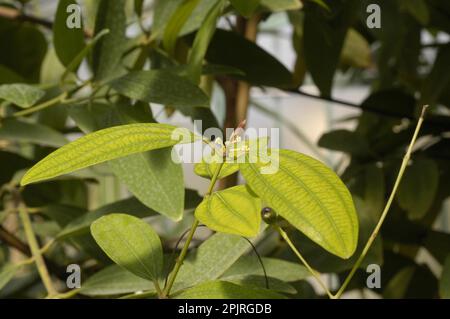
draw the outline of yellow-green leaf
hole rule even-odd
[[[143,278],[156,282],[161,276],[163,268],[163,256],[161,243],[159,237],[149,224],[136,217],[124,214],[112,214],[103,217],[95,221],[91,226],[91,232],[96,242],[102,249],[114,262],[136,275]]]
[[[178,143],[186,143],[194,141],[194,135],[185,129],[177,129],[177,127],[165,124],[147,123],[117,126],[97,131],[89,134],[62,147],[49,155],[35,165],[26,173],[21,182],[21,186],[65,174],[103,162],[133,154],[172,146]]]
[[[25,108],[31,107],[45,95],[45,91],[42,90],[36,87],[24,84],[5,84],[0,86],[0,100],[4,100],[12,103],[20,107]]]
[[[241,185],[213,193],[205,198],[195,211],[195,215],[198,220],[203,223],[211,229],[220,232],[244,236],[247,237],[253,237],[257,235],[260,229],[261,219],[260,210],[261,212],[261,200],[249,191],[246,186]]]
[[[322,163],[308,156],[289,150],[272,150],[271,156],[274,162],[279,154],[279,169],[275,172],[261,171],[266,165],[273,165],[277,163],[264,164],[260,161],[255,163],[248,161],[240,165],[241,172],[248,184],[256,194],[279,214],[312,240],[330,252],[342,258],[349,258],[354,252],[357,246],[358,230],[358,220],[350,192],[336,174]]]
[[[201,163],[196,163],[194,167],[194,172],[198,175],[207,178],[212,178],[217,168],[223,160],[216,152],[215,155],[210,154],[204,157]],[[218,179],[220,179],[230,175],[238,171],[240,166],[236,163],[225,162],[222,167],[218,176]]]

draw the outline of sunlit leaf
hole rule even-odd
[[[213,230],[220,232],[244,236],[247,237],[253,237],[257,235],[260,229],[261,219],[261,200],[253,194],[244,186],[240,185],[220,191],[215,192],[205,198],[195,211],[195,215],[198,220]]]
[[[320,162],[308,156],[290,150],[272,150],[272,171],[264,171],[268,164],[261,161],[254,163],[248,162],[239,165],[241,172],[250,187],[257,195],[280,215],[315,242],[330,252],[342,258],[346,259],[352,256],[357,246],[358,230],[358,221],[352,198],[347,188],[333,171]],[[279,161],[275,160],[279,154]],[[278,163],[279,167],[273,166]]]
[[[164,124],[148,123],[118,126],[94,132],[78,139],[66,145],[47,156],[28,171],[22,179],[21,184],[24,185],[62,175],[96,164],[133,154],[172,146],[180,142],[193,142],[193,136],[186,130],[178,130],[173,126]]]

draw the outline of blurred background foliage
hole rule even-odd
[[[83,29],[67,29],[65,8],[76,1],[66,0],[53,1],[0,1],[0,187],[0,298],[45,297],[45,291],[33,264],[29,262],[30,250],[10,194],[25,170],[56,148],[86,132],[117,124],[159,121],[192,125],[190,120],[202,119],[204,127],[235,127],[246,117],[253,126],[263,127],[269,118],[275,118],[279,126],[288,130],[300,144],[300,149],[333,165],[353,194],[360,220],[360,251],[382,211],[423,104],[431,106],[412,160],[382,232],[351,285],[350,297],[419,298],[450,298],[450,248],[449,217],[450,171],[450,2],[446,0],[281,0],[229,1],[214,33],[210,41],[200,44],[195,40],[197,31],[206,33],[209,14],[219,0],[198,0],[192,12],[185,17],[179,9],[183,0],[80,0]],[[59,291],[65,292],[66,266],[75,263],[81,265],[83,286],[78,297],[120,296],[151,289],[150,284],[113,265],[94,242],[89,232],[89,225],[99,217],[112,212],[122,212],[145,218],[157,229],[169,257],[180,236],[191,223],[193,210],[201,199],[205,184],[193,182],[181,166],[166,160],[171,152],[160,151],[95,167],[63,178],[25,187],[21,196],[30,211],[34,230],[41,246],[45,248],[45,261]],[[272,287],[290,298],[319,298],[323,292],[311,282],[290,251],[274,232],[267,231],[254,242],[267,268]],[[234,253],[225,265],[222,259],[192,257],[192,262],[216,269],[214,276],[237,284],[262,287],[265,283],[258,261],[246,243],[221,244],[213,242],[210,246]],[[331,255],[292,229],[296,245],[317,270],[327,274],[330,286],[336,288],[358,256],[345,261]],[[192,75],[192,66],[200,60],[202,78],[194,81],[211,99],[211,108],[197,107],[192,102],[170,99],[174,91],[191,90],[184,81],[177,88],[165,71]],[[321,136],[316,142],[302,125],[316,102],[326,102],[326,108],[353,110],[349,112],[338,112],[331,125],[316,132]],[[107,81],[136,70],[161,70],[163,82],[156,86],[152,80],[131,78],[116,84]],[[372,262],[382,265],[382,284],[380,289],[366,290],[366,266]],[[296,114],[294,102],[285,113],[268,96],[302,97],[302,104],[312,104]],[[368,28],[369,4],[378,4],[381,9],[381,28]],[[350,87],[365,87],[363,99],[341,98],[340,91]],[[185,210],[183,220],[175,223],[166,217],[179,209]],[[204,56],[195,57],[188,52],[195,45],[204,46]],[[194,242],[198,245],[210,234],[203,229]],[[222,181],[223,187],[240,181],[234,176]],[[287,35],[288,49],[277,41]]]

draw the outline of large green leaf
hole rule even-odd
[[[22,179],[21,184],[24,185],[62,175],[96,164],[133,154],[172,146],[180,142],[184,143],[193,141],[193,136],[185,130],[178,130],[173,126],[164,124],[148,123],[141,124],[133,124],[118,126],[94,132],[66,145],[47,156],[28,171]]]
[[[185,291],[175,295],[174,297],[178,299],[285,299],[282,295],[266,289],[250,287],[240,286],[232,283],[220,281],[213,281],[198,285]]]
[[[290,294],[294,294],[298,291],[290,284],[278,279],[270,277],[271,276],[266,277],[262,275],[235,275],[237,276],[232,276],[224,278],[221,278],[221,280],[227,282],[250,288],[270,289],[271,291]]]
[[[268,53],[258,45],[246,39],[235,32],[218,29],[215,33],[207,52],[206,59],[211,63],[230,66],[238,69],[244,72],[245,76],[235,76],[256,85],[272,86],[277,87],[288,88],[292,87],[292,74],[287,68],[274,57]]]
[[[358,220],[351,196],[347,188],[333,171],[320,162],[308,156],[289,150],[272,150],[272,159],[279,155],[279,168],[275,173],[262,170],[267,165],[257,160],[255,164],[248,160],[240,166],[241,172],[248,184],[256,194],[280,215],[315,242],[330,252],[344,259],[351,257],[357,247],[358,229]]]
[[[245,237],[254,237],[259,233],[261,222],[261,200],[249,191],[246,186],[241,185],[215,192],[210,195],[205,197],[203,201],[197,208],[195,212],[196,218],[211,229],[220,232],[244,236]]]
[[[21,121],[14,119],[7,119],[2,121],[0,125],[0,139],[4,139],[9,140],[15,142],[25,142],[48,146],[58,147],[63,145],[67,143],[66,138],[62,134],[57,131],[46,126],[41,125],[36,123],[30,123]]]
[[[443,269],[440,281],[440,289],[439,289],[441,298],[450,299],[450,255],[448,255],[443,266]]]
[[[0,86],[0,99],[10,102],[14,104],[23,108],[27,108],[32,106],[38,101],[45,95],[45,91],[42,90],[36,87],[24,84],[6,84]]]
[[[450,84],[450,76],[449,72],[446,72],[448,66],[450,62],[450,45],[448,44],[440,48],[432,69],[428,75],[423,83],[423,86],[421,92],[421,104],[434,104],[439,98],[446,90]]]
[[[125,49],[125,33],[126,25],[125,4],[125,0],[117,0],[113,1],[105,0],[101,0],[98,6],[95,27],[95,34],[97,35],[105,29],[111,31],[97,43],[94,48],[92,61],[94,73],[97,80],[104,80],[115,75],[120,70],[119,65]]]
[[[114,262],[138,276],[155,282],[161,278],[163,267],[163,256],[161,243],[159,238],[155,231],[145,222],[133,216],[122,214],[112,214],[103,217],[95,221],[91,226],[91,231],[93,236],[97,243],[102,249]]]
[[[30,23],[24,23],[21,21],[2,18],[0,21],[0,37],[2,40],[2,48],[0,51],[0,64],[4,67],[1,69],[10,71],[8,75],[12,75],[16,78],[14,82],[20,81],[17,76],[23,77],[28,82],[35,82],[39,81],[41,65],[46,53],[48,45],[45,36],[37,27]]]
[[[217,233],[201,244],[198,249],[191,251],[188,255],[183,266],[180,270],[174,289],[174,291],[195,285],[202,282],[217,279],[247,251],[251,248],[248,242],[240,236]]]
[[[341,51],[358,2],[354,0],[333,1],[327,0],[326,2],[335,14],[329,15],[323,8],[311,3],[306,3],[305,8],[304,31],[304,37],[305,59],[307,68],[320,91],[323,96],[331,96],[331,92],[333,80],[341,55]]]
[[[73,15],[75,12],[68,12],[68,7],[72,5],[78,5],[75,0],[60,0],[58,4],[55,20],[53,27],[53,42],[57,56],[63,65],[67,66],[79,53],[84,47],[84,40],[83,25],[79,28],[76,27],[70,28],[67,23],[69,15]]]
[[[421,219],[428,211],[432,205],[438,188],[439,178],[439,172],[437,164],[433,160],[427,159],[416,159],[413,163],[406,171],[398,190],[397,197],[399,205],[407,211],[410,219]]]
[[[135,196],[143,203],[154,210],[175,220],[182,218],[184,199],[184,187],[182,166],[171,159],[172,153],[169,148],[130,155],[110,161],[111,169]],[[85,106],[76,105],[71,108],[70,114],[80,128],[86,132],[118,125],[154,121],[148,103],[137,103],[133,105],[126,103],[119,103],[113,106],[99,103]]]
[[[172,72],[165,70],[152,70],[150,71],[140,71],[132,72],[111,82],[110,86],[120,93],[130,98],[151,103],[157,103],[166,105],[170,105],[189,115],[192,111],[193,107],[209,107],[209,99],[201,89],[188,80]]]
[[[134,293],[140,291],[155,291],[154,285],[152,282],[137,276],[122,267],[116,265],[112,265],[89,277],[89,279],[84,282],[81,288],[80,293],[87,296],[110,296]]]

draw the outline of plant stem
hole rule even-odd
[[[37,267],[39,273],[43,283],[47,291],[49,297],[56,295],[57,293],[56,289],[53,286],[50,276],[40,249],[34,232],[32,226],[31,220],[28,214],[26,207],[22,201],[18,192],[19,191],[15,191],[15,200],[24,229],[27,240],[33,257]]]
[[[423,122],[425,113],[428,106],[427,105],[423,107],[421,115],[419,119],[414,133],[403,160],[393,188],[386,205],[376,226],[368,240],[361,254],[349,273],[344,282],[338,291],[333,297],[335,299],[339,299],[343,293],[353,277],[362,262],[366,256],[373,243],[376,238],[385,219],[388,213],[401,181],[411,156],[412,150],[414,146]]]
[[[301,254],[297,249],[290,239],[285,231],[280,227],[276,225],[277,226],[274,226],[275,229],[281,236],[286,242],[292,250],[304,265],[310,273],[314,276],[316,280],[324,290],[327,294],[329,298],[333,298],[334,297],[327,287],[327,286],[323,281],[319,273],[312,268]]]
[[[194,219],[194,221],[188,234],[186,241],[178,258],[175,265],[173,270],[170,274],[167,284],[161,295],[160,293],[161,298],[167,298],[169,295],[179,271],[187,254],[189,247],[199,223],[198,219]],[[209,188],[205,196],[209,196],[213,191],[219,175],[224,163],[223,161],[216,169],[210,183]]]
[[[28,115],[41,110],[52,106],[62,101],[67,97],[68,93],[64,92],[56,97],[30,108],[14,113],[13,117],[18,117]]]

